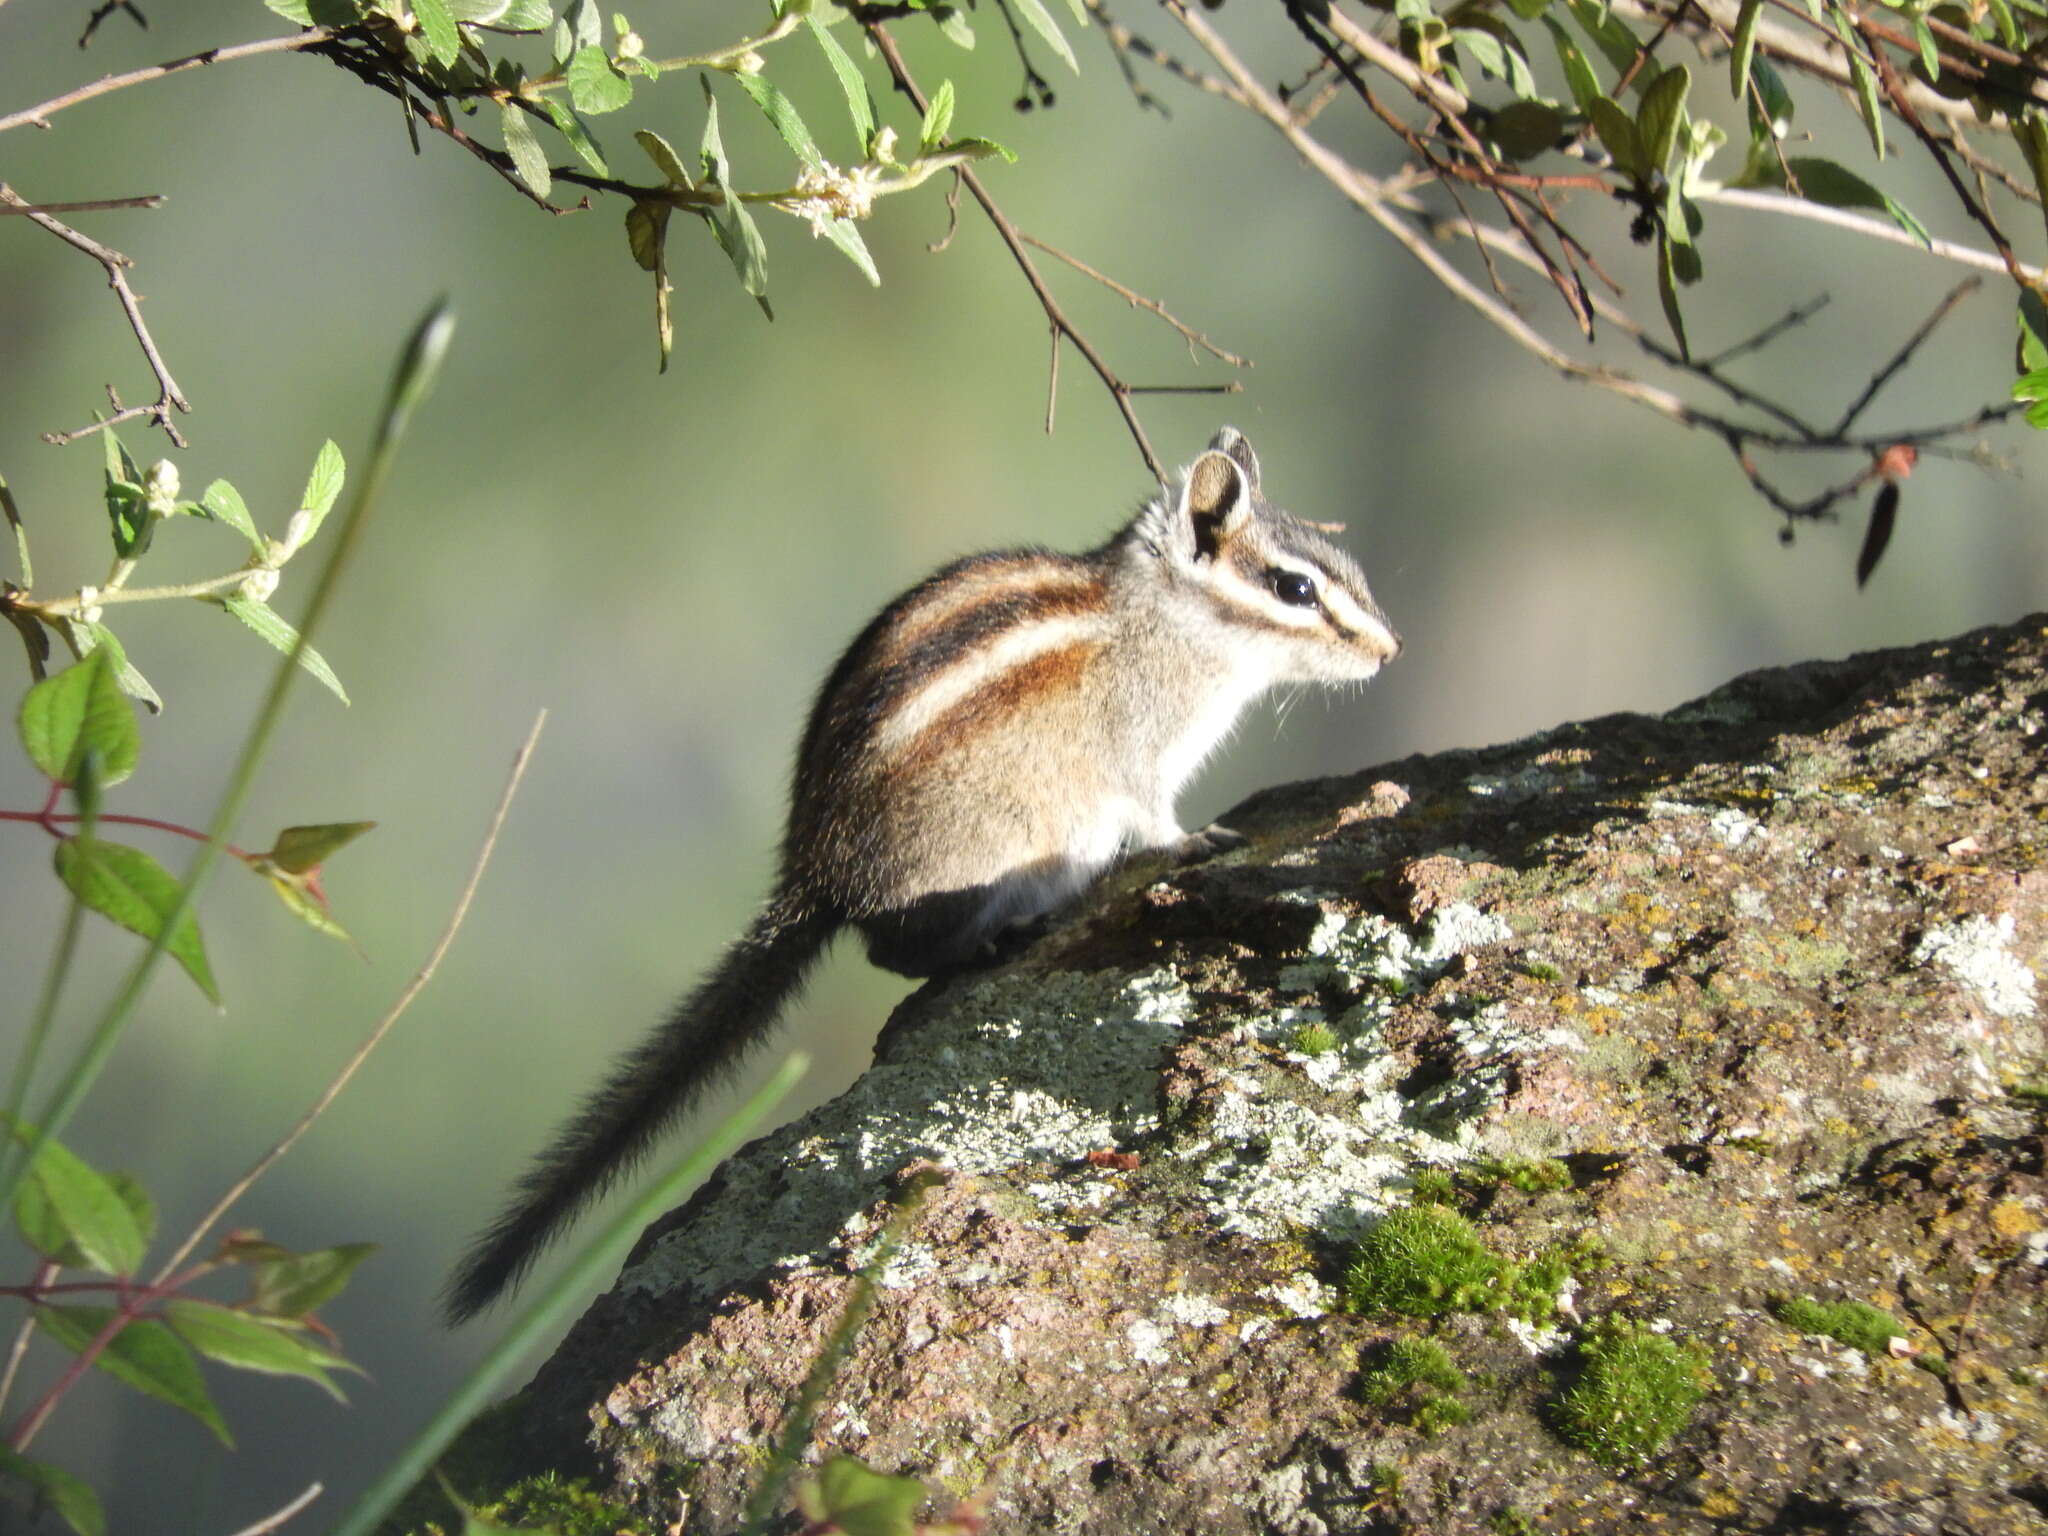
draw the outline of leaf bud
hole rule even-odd
[[[143,488],[147,507],[152,516],[167,517],[175,514],[180,486],[180,475],[175,463],[165,458],[155,462],[145,474]]]

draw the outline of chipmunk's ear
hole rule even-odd
[[[1214,559],[1220,548],[1238,533],[1253,514],[1255,470],[1249,473],[1233,452],[1212,447],[1198,458],[1185,474],[1180,500],[1180,520],[1185,535],[1191,535],[1194,551],[1198,559]],[[1243,439],[1230,432],[1234,447],[1243,446]]]
[[[1241,467],[1254,491],[1260,488],[1260,468],[1258,458],[1247,438],[1235,428],[1226,426],[1219,431],[1208,446],[1210,450],[1226,453]]]

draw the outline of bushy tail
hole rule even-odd
[[[779,897],[729,949],[713,972],[678,1004],[663,1024],[617,1062],[611,1073],[517,1183],[511,1206],[479,1238],[449,1280],[443,1301],[450,1324],[466,1321],[514,1284],[575,1214],[648,1153],[653,1143],[707,1088],[734,1070],[769,1030],[839,925],[837,917],[795,912]]]

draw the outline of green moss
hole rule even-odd
[[[1470,1220],[1447,1206],[1418,1198],[1417,1203],[1389,1215],[1360,1242],[1345,1277],[1346,1294],[1353,1310],[1427,1317],[1452,1312],[1503,1312],[1536,1320],[1552,1315],[1559,1290],[1584,1256],[1578,1248],[1555,1250],[1523,1264],[1492,1252]]]
[[[1365,1400],[1381,1407],[1406,1403],[1410,1422],[1425,1433],[1433,1434],[1443,1428],[1468,1422],[1472,1410],[1458,1398],[1467,1387],[1467,1379],[1441,1344],[1427,1338],[1401,1337],[1389,1343],[1379,1364],[1360,1378],[1360,1391]]]
[[[2010,1096],[2019,1101],[2038,1104],[2048,1104],[2048,1079],[2038,1079],[2014,1084],[2007,1090]]]
[[[552,1472],[522,1480],[506,1490],[498,1500],[476,1506],[475,1514],[483,1520],[516,1529],[544,1530],[558,1536],[653,1536],[654,1526],[627,1508],[600,1496],[583,1480],[562,1478]]]
[[[1855,1300],[1824,1304],[1809,1298],[1797,1297],[1778,1300],[1772,1309],[1782,1322],[1803,1333],[1822,1335],[1872,1356],[1885,1355],[1891,1340],[1905,1335],[1906,1329],[1886,1311]]]
[[[1538,1528],[1530,1516],[1515,1506],[1509,1505],[1496,1512],[1488,1523],[1496,1536],[1537,1536]]]
[[[1307,1023],[1298,1027],[1293,1033],[1291,1044],[1294,1050],[1306,1055],[1322,1055],[1335,1051],[1340,1043],[1336,1034],[1326,1023]]]
[[[1473,1165],[1466,1173],[1468,1180],[1492,1183],[1504,1183],[1524,1193],[1534,1194],[1570,1188],[1574,1182],[1569,1166],[1555,1158],[1509,1157],[1483,1160]]]
[[[1413,1202],[1443,1205],[1451,1204],[1457,1198],[1455,1181],[1450,1174],[1440,1169],[1424,1168],[1413,1174],[1410,1183],[1410,1194]]]
[[[1563,979],[1563,973],[1559,967],[1546,961],[1536,960],[1523,961],[1520,967],[1523,974],[1534,980],[1547,983],[1560,983]]]
[[[1653,1457],[1687,1423],[1708,1389],[1703,1351],[1634,1323],[1612,1323],[1592,1329],[1580,1342],[1581,1370],[1578,1380],[1560,1399],[1555,1413],[1561,1437],[1608,1466],[1635,1466]]]

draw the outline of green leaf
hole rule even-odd
[[[920,147],[927,152],[944,146],[955,112],[955,93],[953,84],[949,78],[943,81],[931,98],[921,124],[920,133]]]
[[[1551,0],[1509,0],[1510,7],[1519,19],[1526,21],[1533,21],[1546,12]]]
[[[324,441],[318,452],[303,492],[299,508],[312,514],[312,525],[299,542],[303,544],[311,539],[319,524],[331,509],[345,483],[345,461],[337,445],[330,439]]]
[[[580,46],[568,63],[565,74],[572,101],[577,111],[589,115],[599,115],[621,109],[630,103],[633,92],[632,82],[614,67],[602,48],[593,40]]]
[[[501,107],[501,126],[506,149],[511,157],[515,174],[523,185],[537,198],[546,199],[552,189],[552,175],[547,158],[523,109],[514,100],[506,100]]]
[[[0,1444],[0,1475],[34,1486],[43,1501],[80,1536],[106,1536],[107,1528],[102,1506],[91,1487],[71,1474],[49,1463],[30,1459]]]
[[[2031,290],[2023,290],[2019,298],[2016,315],[2019,332],[2019,349],[2022,368],[2030,372],[2048,370],[2048,307],[2039,294]],[[2017,398],[2035,398],[2030,395]]]
[[[1690,353],[1676,290],[1677,280],[1675,269],[1673,244],[1667,232],[1660,232],[1657,268],[1658,290],[1660,302],[1677,344],[1681,358],[1690,361]]]
[[[855,223],[851,220],[834,218],[824,221],[821,227],[825,237],[857,266],[873,286],[879,287],[881,282],[877,268]]]
[[[1604,5],[1591,0],[1565,0],[1571,16],[1617,72],[1617,79],[1635,66],[1642,51],[1634,33]],[[1632,81],[1632,88],[1639,93],[1647,89],[1663,68],[1654,57],[1644,55]]]
[[[154,1224],[154,1208],[132,1178],[99,1173],[55,1140],[45,1140],[16,1192],[15,1217],[23,1236],[38,1253],[72,1267],[87,1267],[122,1278],[133,1274],[146,1255],[149,1235],[144,1223]],[[31,1128],[18,1122],[12,1135],[26,1147],[34,1140]]]
[[[949,7],[937,13],[940,33],[962,50],[971,51],[975,48],[975,36],[963,10],[955,7]]]
[[[520,32],[539,32],[548,28],[553,14],[548,0],[511,0],[493,25],[502,30]]]
[[[1652,171],[1668,172],[1685,118],[1684,105],[1690,82],[1686,65],[1678,64],[1664,71],[1643,93],[1636,118],[1646,163]]]
[[[1782,138],[1789,130],[1796,108],[1779,72],[1767,59],[1756,59],[1751,65],[1750,76],[1754,90],[1747,100],[1748,121],[1752,138]]]
[[[1070,46],[1053,18],[1040,0],[1014,0],[1016,11],[1047,43],[1062,60],[1078,75],[1078,62]]]
[[[1932,248],[1928,230],[1902,204],[1838,163],[1820,157],[1791,157],[1788,163],[1801,195],[1811,201],[1834,207],[1862,208],[1885,214],[1899,227],[1925,246]]]
[[[1846,11],[1837,5],[1832,7],[1834,25],[1850,64],[1860,113],[1877,157],[1881,160],[1885,154],[1884,133],[1876,78],[1865,55],[1854,27]]]
[[[298,1325],[275,1319],[266,1319],[212,1303],[176,1298],[167,1302],[165,1310],[170,1327],[199,1355],[234,1368],[270,1374],[299,1376],[315,1382],[338,1401],[347,1401],[328,1373],[336,1369],[356,1369],[349,1361],[294,1331]]]
[[[666,225],[671,209],[667,204],[637,201],[627,210],[626,225],[630,251],[638,265],[651,272],[657,269],[665,239]]]
[[[1730,57],[1730,89],[1737,101],[1747,102],[1750,68],[1754,53],[1755,31],[1760,16],[1763,0],[1742,0],[1737,20]]]
[[[978,137],[967,137],[954,139],[946,148],[948,154],[964,154],[976,159],[996,157],[1014,164],[1017,160],[1017,154],[994,140]]]
[[[803,1514],[814,1525],[828,1527],[849,1536],[914,1536],[916,1511],[927,1495],[923,1485],[915,1478],[884,1476],[854,1458],[841,1455],[829,1459],[813,1478],[799,1488],[796,1499]]]
[[[163,1323],[141,1319],[128,1322],[93,1362],[96,1366],[133,1388],[189,1412],[207,1426],[223,1444],[232,1447],[233,1440],[207,1392],[196,1359]],[[58,1344],[76,1354],[81,1353],[115,1316],[111,1308],[81,1306],[39,1306],[34,1313],[36,1324]]]
[[[1507,158],[1519,161],[1528,160],[1557,146],[1565,132],[1565,116],[1557,107],[1531,100],[1518,100],[1510,103],[1494,114],[1487,124],[1487,135]]]
[[[322,866],[336,851],[377,826],[375,821],[286,827],[280,832],[271,849],[262,856],[286,870],[297,873],[306,872]]]
[[[306,0],[264,0],[264,5],[274,13],[301,26],[310,26],[312,23]]]
[[[447,0],[410,0],[414,16],[435,62],[445,68],[453,63],[461,52],[461,36]]]
[[[251,1306],[264,1313],[287,1318],[306,1318],[344,1289],[356,1268],[377,1248],[373,1243],[348,1244],[304,1253],[292,1253],[273,1244],[241,1242],[224,1245],[219,1257],[225,1262],[247,1264],[251,1271]]]
[[[760,74],[740,73],[733,78],[761,110],[786,145],[808,169],[815,171],[822,169],[823,159],[811,135],[794,106],[780,89]]]
[[[61,880],[84,905],[145,938],[154,940],[182,892],[177,880],[140,849],[76,835],[58,840],[54,864]],[[186,910],[165,946],[207,997],[217,1005],[221,1002],[193,912]]]
[[[1941,64],[1938,46],[1924,14],[1914,13],[1912,20],[1920,61],[1930,83],[1938,82],[1941,76]]]
[[[717,241],[733,263],[744,288],[769,313],[765,297],[765,245],[749,213],[730,187],[730,170],[722,142],[715,97],[708,78],[700,77],[707,106],[706,124],[700,150],[700,158],[706,179],[726,191],[726,201],[712,212],[712,228]]]
[[[570,106],[553,97],[546,97],[541,103],[543,109],[579,157],[598,175],[609,177],[610,172],[601,150],[586,126]]]
[[[199,504],[203,515],[232,528],[249,541],[258,554],[266,553],[267,543],[257,529],[243,499],[233,485],[224,479],[216,479],[205,489]]]
[[[688,189],[694,186],[675,149],[660,135],[650,130],[635,130],[634,137],[670,186]],[[641,261],[642,266],[652,271],[651,261]]]
[[[877,114],[871,93],[857,66],[842,46],[812,12],[805,17],[806,26],[819,45],[841,85],[858,145],[863,156],[868,153],[877,127]]]
[[[130,662],[120,641],[103,623],[85,623],[72,619],[64,621],[66,633],[82,657],[102,649],[106,651],[114,670],[116,681],[123,693],[143,704],[152,713],[161,713],[164,702],[147,680]]]
[[[243,594],[238,593],[219,600],[222,607],[280,652],[290,655],[298,640],[298,633],[291,625],[266,604]],[[349,703],[348,697],[331,668],[315,649],[309,646],[298,652],[299,665],[324,685],[345,705]]]
[[[1589,105],[1588,113],[1597,135],[1619,169],[1636,182],[1646,181],[1649,173],[1647,155],[1635,122],[1610,97],[1596,96]]]
[[[1591,103],[1603,94],[1596,76],[1582,50],[1560,22],[1546,13],[1542,20],[1553,41],[1570,91],[1580,113],[1589,112]]]
[[[104,498],[112,527],[113,544],[117,557],[125,559],[139,555],[148,548],[152,523],[142,485],[142,472],[110,429],[101,433],[106,461]]]
[[[1458,46],[1468,53],[1484,74],[1504,81],[1508,75],[1507,52],[1499,38],[1480,27],[1456,27],[1451,30],[1451,37]]]
[[[2000,40],[2008,49],[2019,50],[2024,46],[2023,38],[2008,0],[1988,0],[1989,8],[1995,19]]]
[[[73,665],[31,687],[22,700],[18,716],[20,736],[29,757],[48,778],[67,785],[73,782],[84,754],[90,749],[99,755],[99,781],[103,787],[121,782],[133,772],[139,756],[140,738],[134,714],[117,681],[115,658],[100,646]]]

